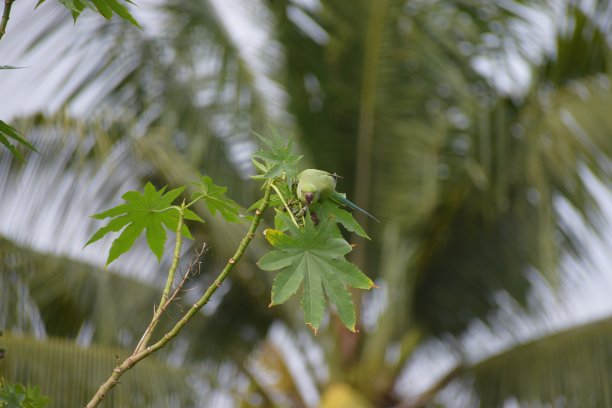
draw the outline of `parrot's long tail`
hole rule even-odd
[[[333,199],[346,206],[351,208],[351,209],[359,211],[365,214],[377,222],[381,222],[378,219],[366,211],[347,199],[346,198],[345,196],[335,191],[334,191],[333,195]]]

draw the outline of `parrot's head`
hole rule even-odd
[[[298,191],[300,201],[309,206],[310,205],[317,202],[320,197],[320,193],[312,183],[301,183],[300,186],[299,193]]]

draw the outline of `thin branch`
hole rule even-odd
[[[6,32],[6,28],[8,23],[9,17],[11,10],[11,8],[15,0],[5,0],[4,10],[3,13],[2,18],[0,21],[0,40]]]
[[[243,238],[233,257],[231,257],[225,267],[216,279],[209,287],[204,294],[162,338],[152,345],[140,350],[136,351],[119,365],[115,367],[111,375],[99,388],[95,395],[86,406],[86,408],[93,408],[98,406],[102,401],[108,392],[118,384],[121,376],[135,365],[148,356],[162,348],[179,333],[188,322],[203,306],[207,304],[211,297],[224,281],[242,256],[253,238],[261,220],[262,215],[269,205],[269,201],[271,188],[271,180],[266,186],[263,200],[256,212],[255,216],[247,233]]]
[[[157,325],[162,314],[167,307],[171,289],[179,262],[182,245],[182,229],[184,222],[184,217],[185,203],[184,201],[178,211],[179,215],[176,232],[176,242],[173,259],[162,295],[159,306],[155,312],[151,322],[145,331],[141,339],[136,347],[135,352],[138,352],[145,348],[149,341],[152,335],[154,330]]]

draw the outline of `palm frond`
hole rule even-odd
[[[590,7],[585,4],[566,2],[561,24],[557,29],[555,53],[549,56],[543,65],[541,75],[543,79],[558,85],[564,85],[571,81],[578,80],[604,72],[609,72],[610,37],[606,38],[609,32],[609,18],[602,17],[610,14],[610,4],[606,1],[595,1]]]
[[[21,248],[5,240],[0,240],[1,255],[0,262],[0,278],[4,291],[2,320],[4,328],[36,335],[40,338],[50,336],[76,338],[84,345],[92,342],[114,346],[131,347],[146,327],[146,317],[152,315],[152,308],[160,296],[157,289],[142,282],[65,258]],[[143,318],[135,321],[133,316],[140,316]]]
[[[475,364],[466,368],[460,377],[450,384],[441,395],[441,401],[452,400],[455,407],[500,407],[510,401],[521,406],[535,406],[563,403],[572,406],[608,406],[611,402],[609,378],[612,376],[610,358],[612,351],[609,340],[612,333],[612,319],[605,319],[573,327],[517,346]]]
[[[522,99],[507,99],[491,88],[484,94],[455,92],[457,107],[445,111],[448,122],[447,135],[436,156],[440,173],[433,177],[431,185],[437,186],[434,200],[444,199],[443,207],[433,202],[436,209],[427,228],[421,232],[425,244],[417,253],[420,280],[417,287],[416,314],[438,327],[435,331],[461,330],[472,316],[485,316],[492,304],[489,294],[496,290],[505,290],[523,302],[529,285],[524,276],[526,271],[534,267],[554,282],[558,279],[560,253],[575,246],[576,242],[560,241],[554,237],[571,235],[567,228],[563,228],[563,215],[554,204],[561,196],[585,211],[583,222],[592,223],[600,214],[585,181],[583,167],[587,166],[601,180],[610,179],[607,158],[612,152],[608,140],[603,140],[599,134],[608,132],[609,124],[596,118],[592,136],[581,129],[581,124],[568,125],[573,117],[569,109],[595,109],[608,96],[604,86],[596,86],[590,76],[593,71],[584,71],[580,86],[577,82],[572,87],[581,89],[590,97],[581,99],[567,87],[546,91],[546,85],[533,84],[533,89]],[[452,301],[456,287],[463,287],[462,297]],[[476,89],[469,76],[464,74],[465,86]],[[582,116],[583,123],[593,123],[586,116]],[[603,84],[608,81],[602,72]]]
[[[51,118],[37,117],[22,122],[21,126],[39,148],[40,154],[29,154],[26,163],[20,165],[5,154],[0,161],[0,171],[2,199],[0,205],[4,222],[0,228],[0,234],[20,244],[45,252],[51,252],[103,266],[103,253],[84,249],[83,245],[96,228],[95,222],[90,215],[100,212],[107,203],[117,202],[121,193],[140,188],[142,178],[151,172],[150,167],[131,155],[131,143],[128,139],[119,140],[120,128],[111,129],[93,125],[89,126],[61,114]],[[117,268],[126,271],[138,270],[151,272],[150,280],[161,267],[143,251],[133,257],[128,255]],[[36,234],[29,233],[38,230]]]
[[[198,2],[172,1],[157,7],[145,5],[158,24],[149,30],[139,30],[124,22],[104,22],[99,19],[88,24],[87,16],[80,18],[72,33],[67,33],[65,21],[57,13],[57,8],[45,3],[37,13],[49,17],[38,25],[24,24],[20,37],[25,39],[7,50],[17,58],[29,59],[39,52],[46,51],[47,66],[63,71],[55,82],[46,80],[46,90],[60,85],[62,89],[54,89],[53,106],[66,106],[81,114],[91,116],[102,111],[107,117],[137,119],[139,135],[145,135],[153,129],[162,127],[170,141],[182,152],[185,160],[201,171],[211,174],[216,180],[240,188],[250,169],[249,155],[255,148],[250,129],[261,129],[265,123],[282,124],[282,103],[279,99],[279,91],[269,92],[271,81],[266,85],[259,84],[266,73],[259,72],[227,30],[215,7],[203,0]],[[53,44],[50,40],[63,44],[61,49],[49,49]],[[90,38],[97,46],[86,47]]]
[[[28,336],[5,333],[1,341],[7,351],[5,357],[0,363],[0,373],[7,381],[38,385],[42,393],[50,397],[52,406],[82,406],[91,398],[100,385],[112,371],[118,358],[127,354],[125,350],[98,346],[85,348],[77,347],[73,342],[64,339],[50,338],[43,342]],[[111,406],[132,407],[141,407],[194,406],[195,390],[191,387],[187,371],[180,368],[173,368],[160,363],[154,357],[136,366],[130,374],[123,377],[121,385],[105,398],[105,402]]]
[[[12,296],[3,296],[8,312],[17,296],[20,302],[31,302],[27,309],[33,314],[18,326],[19,316],[13,314],[2,322],[31,333],[84,338],[86,343],[93,341],[126,347],[133,346],[150,317],[170,261],[168,256],[159,265],[142,240],[132,252],[118,260],[114,269],[124,277],[102,269],[110,239],[83,250],[83,245],[99,224],[89,216],[117,202],[120,194],[132,189],[140,189],[144,178],[153,179],[159,186],[189,183],[197,179],[197,173],[170,144],[163,142],[151,144],[142,139],[134,141],[123,135],[131,126],[117,122],[109,126],[103,123],[87,125],[67,117],[57,116],[22,122],[40,148],[40,155],[32,155],[23,165],[12,159],[0,160],[2,224],[0,234],[14,243],[3,241],[4,266],[1,273],[5,282],[17,279],[13,284],[4,286],[4,291],[13,288]],[[229,352],[241,357],[262,338],[275,315],[267,312],[268,282],[266,278],[254,280],[255,264],[262,249],[254,245],[232,278],[232,283],[215,297],[215,301],[204,310],[209,319],[200,316],[188,328],[194,339],[187,342],[192,353],[202,359],[217,358]],[[195,301],[232,254],[246,230],[245,225],[225,223],[202,208],[196,208],[207,221],[202,228],[194,228],[195,235],[213,248],[203,259],[201,273],[192,283],[193,288],[185,293],[184,304]],[[184,269],[192,255],[188,241],[181,264]],[[253,313],[237,312],[229,318],[226,310],[248,310]],[[203,335],[216,326],[221,326],[213,335]],[[161,326],[166,328],[172,319],[168,317]],[[19,298],[24,287],[28,296]]]

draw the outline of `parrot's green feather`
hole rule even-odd
[[[347,199],[346,197],[335,190],[336,186],[336,177],[325,171],[314,169],[306,169],[298,175],[298,184],[297,191],[298,197],[303,204],[310,205],[318,201],[323,201],[330,198],[341,204],[362,212],[378,222],[379,220]]]

